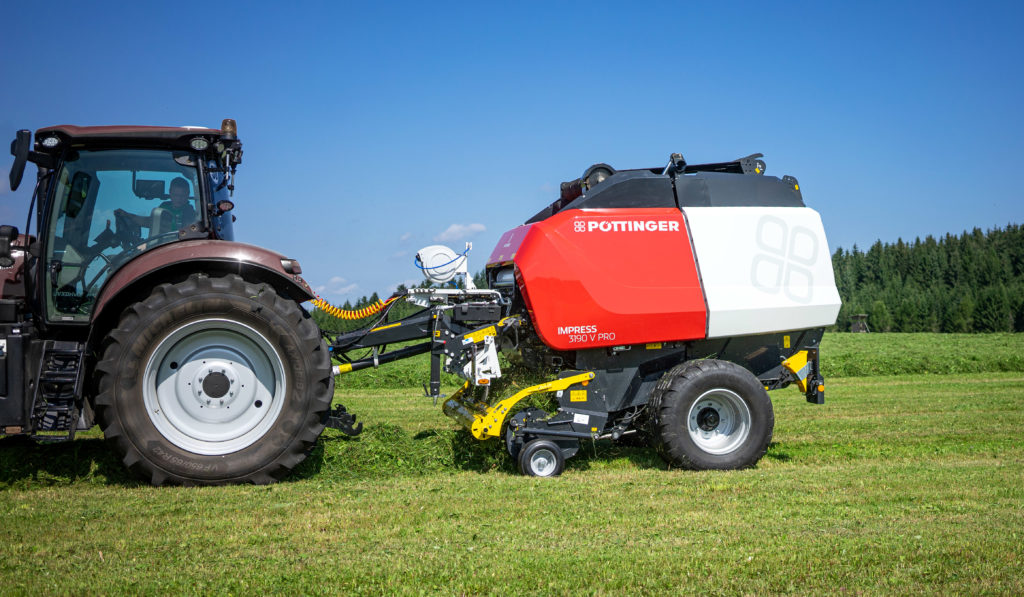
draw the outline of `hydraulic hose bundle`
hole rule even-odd
[[[323,299],[318,295],[314,295],[317,297],[312,301],[313,305],[330,315],[339,319],[346,320],[358,320],[370,317],[379,313],[400,297],[392,297],[385,301],[379,301],[366,307],[356,310],[348,310],[337,307],[329,303]]]

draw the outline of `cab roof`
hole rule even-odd
[[[109,126],[81,126],[65,124],[41,128],[36,131],[37,140],[55,133],[68,138],[73,141],[86,142],[92,141],[107,142],[120,140],[129,141],[174,141],[182,138],[200,135],[207,136],[220,136],[224,133],[220,130],[201,127],[172,127],[119,125]]]

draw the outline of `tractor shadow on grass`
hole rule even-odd
[[[79,438],[69,442],[51,443],[40,443],[22,436],[0,437],[0,488],[38,486],[60,486],[83,482],[125,486],[139,486],[144,484],[127,470],[117,458],[109,445],[101,438]]]

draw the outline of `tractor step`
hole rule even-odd
[[[84,352],[82,343],[48,340],[45,344],[38,374],[32,413],[36,440],[47,443],[72,440],[74,436],[80,413],[80,392],[82,364]]]

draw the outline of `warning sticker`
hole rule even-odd
[[[583,414],[574,414],[573,422],[577,424],[589,424],[589,415]]]
[[[570,402],[587,402],[587,390],[570,390]]]

